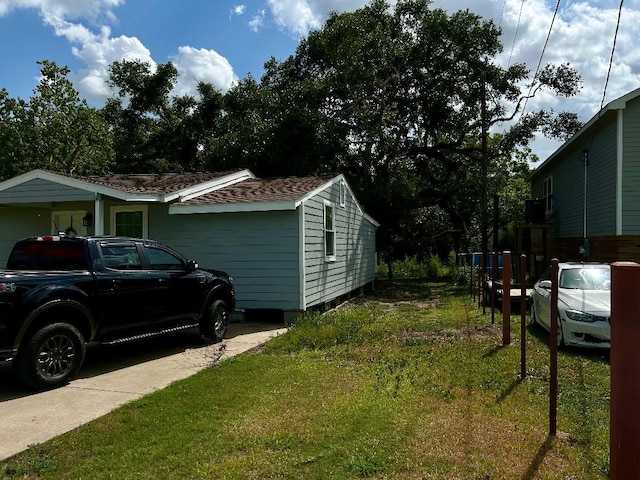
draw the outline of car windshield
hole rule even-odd
[[[586,290],[610,290],[611,282],[610,272],[609,268],[570,268],[561,270],[559,282],[559,287],[562,288]]]

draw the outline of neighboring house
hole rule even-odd
[[[582,129],[540,165],[530,177],[533,196],[543,200],[548,239],[549,258],[557,257],[561,260],[586,260],[611,262],[621,260],[640,261],[640,88],[611,102],[585,124]]]
[[[70,227],[78,234],[121,235],[155,239],[173,247],[205,268],[222,269],[234,277],[239,311],[283,311],[285,321],[291,320],[301,311],[323,305],[372,283],[376,272],[375,232],[378,224],[364,212],[343,176],[260,179],[247,170],[212,173],[88,176],[70,176],[39,170],[35,170],[0,183],[0,265],[4,265],[14,242],[23,237],[63,232]]]

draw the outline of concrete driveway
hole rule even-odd
[[[205,345],[194,330],[117,346],[89,346],[84,366],[73,381],[64,387],[49,391],[34,393],[23,388],[12,377],[9,363],[0,364],[0,461],[19,453],[32,445],[44,442],[105,414],[123,404],[165,387],[175,381],[185,378],[218,361],[249,350],[286,331],[282,324],[252,323],[231,323],[226,339],[221,344]]]

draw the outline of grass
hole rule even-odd
[[[562,351],[559,356],[558,436],[548,436],[548,336],[537,328],[527,328],[528,378],[519,380],[520,363],[519,314],[512,317],[512,345],[501,347],[501,326],[491,324],[463,290],[449,285],[417,281],[381,282],[375,293],[355,300],[326,315],[308,315],[292,328],[257,351],[240,355],[120,408],[110,414],[0,464],[0,472],[6,478],[104,478],[339,479],[383,478],[406,479],[608,479],[609,403],[609,356],[589,351]]]

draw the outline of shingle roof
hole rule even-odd
[[[73,178],[97,185],[128,193],[155,194],[168,194],[224,177],[238,171],[228,171],[226,172],[175,173],[151,174],[115,174],[103,176],[77,176]]]
[[[332,177],[325,177],[316,176],[312,177],[298,177],[263,179],[248,179],[232,185],[191,199],[180,205],[200,205],[267,202],[281,202],[298,200],[315,189],[327,183]]]

